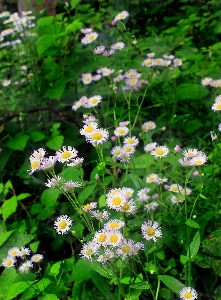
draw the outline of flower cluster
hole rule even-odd
[[[75,112],[78,108],[82,107],[87,108],[91,108],[96,107],[101,101],[102,103],[102,97],[100,95],[97,95],[93,96],[89,98],[88,98],[85,96],[81,97],[80,100],[79,100],[73,104],[72,108]]]
[[[215,111],[220,111],[221,109],[221,95],[218,95],[215,99],[215,101],[213,105],[212,106],[212,110]]]
[[[108,130],[100,128],[96,122],[90,122],[89,124],[85,124],[81,130],[80,128],[80,134],[85,136],[87,142],[89,142],[94,146],[98,146],[96,145],[102,144],[108,139],[109,135],[109,134]]]
[[[124,187],[125,188],[111,189],[109,192],[106,196],[106,202],[107,206],[111,209],[113,209],[119,212],[135,213],[135,212],[137,209],[137,207],[133,199],[130,198],[133,196],[134,191],[133,189]]]
[[[183,158],[181,158],[177,161],[180,163],[185,167],[188,166],[199,166],[204,164],[207,162],[208,158],[204,152],[197,150],[199,149],[194,149],[190,148],[190,149],[183,151]]]
[[[81,32],[86,35],[81,39],[81,43],[84,45],[90,44],[91,43],[95,40],[97,39],[98,35],[97,33],[92,31],[92,29],[88,28],[84,29],[81,29]]]
[[[116,146],[112,148],[111,153],[113,157],[114,157],[122,163],[128,163],[131,159],[131,155],[136,152],[136,147],[140,141],[134,136],[130,137],[125,137],[123,142],[123,146]],[[129,131],[128,127],[124,126],[118,126],[114,131],[115,136],[118,137],[122,137],[126,136],[129,132]]]
[[[213,78],[207,77],[203,79],[202,78],[201,84],[204,86],[208,86],[217,88],[221,87],[221,79],[215,80],[211,79]]]
[[[8,256],[2,260],[2,266],[6,268],[10,268],[15,266],[15,263],[17,266],[18,260],[26,260],[18,267],[18,271],[22,273],[28,273],[33,266],[33,263],[39,263],[43,258],[44,257],[40,254],[36,254],[32,256],[31,257],[28,261],[26,256],[29,256],[31,251],[29,248],[21,247],[22,248],[14,247],[8,250]]]
[[[182,65],[182,60],[178,58],[174,58],[174,56],[172,55],[163,55],[163,58],[153,58],[155,57],[155,53],[149,53],[148,52],[147,57],[149,57],[142,62],[142,66],[147,67],[153,67],[160,66],[167,67],[171,65],[171,64],[173,60],[173,65],[174,67],[178,67]]]

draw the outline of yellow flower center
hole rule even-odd
[[[220,110],[221,108],[221,104],[217,104],[219,105],[216,105],[216,109]]]
[[[192,157],[196,155],[192,152],[190,152],[186,155],[189,157]]]
[[[91,256],[93,254],[93,250],[94,249],[90,248],[88,249],[87,249],[85,253],[87,257],[88,256]]]
[[[185,298],[188,299],[192,298],[192,296],[193,296],[191,292],[187,291],[189,292],[185,292],[184,295]]]
[[[92,104],[96,104],[98,101],[98,99],[96,98],[94,98],[91,100]]]
[[[149,237],[150,236],[154,236],[155,232],[155,229],[151,227],[149,228],[147,228],[146,231]]]
[[[39,167],[40,162],[38,161],[33,161],[31,164],[31,168],[32,170],[37,169],[38,165]]]
[[[121,19],[125,17],[125,14],[123,13],[119,15],[118,18]]]
[[[91,80],[91,77],[88,76],[84,78],[86,80],[84,81],[88,81],[87,82]]]
[[[89,38],[90,41],[93,41],[95,39],[95,35],[90,35]]]
[[[217,86],[217,82],[215,81],[214,81],[210,84],[213,86]]]
[[[157,178],[153,177],[150,177],[148,181],[151,182],[152,182]]]
[[[66,152],[63,152],[61,156],[63,159],[67,159],[71,157],[72,153],[73,152],[68,151],[64,151]]]
[[[61,229],[65,229],[67,226],[67,221],[65,220],[63,220],[59,222],[59,228]]]
[[[119,238],[117,234],[112,234],[110,237],[110,242],[114,244],[118,242]]]
[[[156,64],[161,64],[161,60],[158,59],[156,60],[155,61]]]
[[[114,197],[116,198],[112,198],[112,203],[114,206],[118,206],[122,203],[122,199],[119,197]]]
[[[103,233],[99,235],[98,241],[101,243],[105,242],[106,238],[106,234]]]
[[[6,263],[7,266],[11,266],[13,263],[13,262],[10,258]]]
[[[120,134],[124,134],[125,132],[125,130],[123,129],[119,129],[118,132]]]
[[[122,205],[121,209],[124,211],[127,211],[130,207],[131,206],[127,203],[123,204],[125,205]]]
[[[162,156],[165,152],[163,149],[157,149],[155,153],[156,153],[156,155]]]
[[[137,79],[131,79],[130,82],[131,84],[135,84],[137,81]]]
[[[151,60],[146,60],[145,63],[145,65],[148,65],[146,66],[151,65],[152,61],[151,63]]]
[[[130,138],[129,138],[127,142],[129,143],[127,144],[134,144],[134,139]]]
[[[126,149],[125,147],[125,152],[129,153],[133,150],[129,147],[127,147]]]
[[[147,126],[148,128],[152,128],[154,126],[152,124],[148,124]]]
[[[85,205],[83,208],[85,209],[83,210],[87,210],[91,209],[91,205],[89,204]]]
[[[40,257],[38,256],[36,256],[32,259],[37,262],[40,260]]]
[[[202,165],[203,163],[203,161],[201,160],[196,160],[194,163],[194,165]]]
[[[97,132],[98,133],[94,133],[92,136],[93,141],[94,140],[98,140],[102,139],[103,135],[101,133]]]
[[[119,224],[116,222],[114,222],[109,225],[111,229],[115,229],[119,228]]]
[[[129,245],[124,245],[121,249],[124,254],[125,252],[125,254],[129,253],[131,249]]]
[[[89,133],[93,130],[95,129],[93,127],[89,125],[86,129],[85,127],[85,132],[88,133]]]
[[[11,255],[14,256],[16,256],[18,252],[16,251],[18,250],[13,250],[12,252],[11,250]]]
[[[173,186],[175,187],[172,187],[172,191],[178,191],[178,187],[177,186]]]
[[[121,151],[119,149],[115,151],[115,155],[119,155]]]

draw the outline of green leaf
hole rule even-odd
[[[199,224],[194,221],[190,219],[189,219],[184,223],[187,225],[193,228],[200,228]]]
[[[37,217],[38,219],[43,221],[44,220],[45,220],[51,216],[55,213],[55,207],[53,206],[49,206],[51,207],[45,207],[42,211]]]
[[[36,253],[39,245],[40,243],[40,241],[35,241],[37,242],[30,243],[29,246],[32,252]]]
[[[98,202],[99,204],[99,208],[106,207],[106,195],[101,195],[99,198]]]
[[[73,22],[66,27],[66,31],[74,31],[72,32],[78,31],[83,27],[83,23],[78,20],[74,20],[74,22]]]
[[[29,136],[24,134],[25,133],[20,133],[18,134],[7,142],[7,146],[11,149],[19,151],[23,151],[25,148],[27,144],[27,142],[29,138]]]
[[[36,47],[39,58],[41,58],[46,50],[52,46],[53,46],[56,40],[57,36],[56,34],[45,34],[38,39],[36,43]]]
[[[71,9],[74,9],[76,6],[80,1],[81,0],[71,0]]]
[[[54,83],[52,87],[48,88],[44,95],[50,99],[55,100],[53,99],[60,100],[61,97],[65,89],[67,81],[65,78],[60,78]]]
[[[187,261],[188,261],[187,256],[181,255],[180,256],[180,260],[183,265],[185,265]]]
[[[17,276],[17,272],[16,272],[15,268],[8,268],[10,269],[5,268],[2,273],[0,279],[0,299],[5,299],[5,295],[7,295],[8,289],[9,291],[11,285],[12,285],[15,280]]]
[[[197,232],[194,237],[193,240],[190,245],[190,254],[188,249],[187,254],[187,258],[189,261],[189,257],[190,258],[192,262],[195,258],[198,252],[200,244],[200,236],[199,232]]]
[[[45,190],[44,190],[40,198],[41,203],[47,207],[53,206],[57,201],[58,198],[61,193],[58,189],[49,188]]]
[[[47,294],[40,300],[59,300],[59,298],[54,294]]]
[[[61,271],[63,272],[67,272],[75,269],[74,261],[74,257],[72,256],[71,258],[67,259],[64,260],[62,265],[61,266]]]
[[[96,272],[91,270],[90,272],[91,276],[91,279],[96,286],[99,290],[105,297],[105,299],[108,299],[113,300],[117,298],[110,292],[110,288],[108,283],[105,280],[100,274]]]
[[[79,181],[79,178],[80,174],[79,170],[72,167],[66,167],[63,172],[58,175],[59,176],[63,177],[65,181],[71,180],[75,182]]]
[[[208,94],[209,93],[207,89],[205,87],[198,84],[188,83],[183,83],[185,84],[180,84],[177,88],[175,94],[176,99],[179,100],[195,100],[205,98]]]
[[[202,122],[201,122],[197,120],[193,120],[188,122],[187,122],[185,126],[185,130],[189,133],[192,133],[197,130],[201,127],[203,127],[203,126]]]
[[[144,282],[136,284],[130,286],[130,288],[141,290],[145,290],[150,288],[150,286],[148,282],[147,281],[145,282],[144,280]]]
[[[204,199],[207,199],[204,195],[200,194],[200,197]]]
[[[132,163],[129,163],[130,168],[135,169],[133,168],[137,169],[142,168],[146,168],[151,165],[154,161],[154,158],[152,156],[145,154],[144,154],[137,157],[133,158],[131,162]]]
[[[88,198],[93,192],[97,184],[93,184],[88,186],[87,186],[83,188],[83,190],[79,193],[78,198],[79,202],[81,203],[85,202],[83,201]]]
[[[0,238],[0,246],[7,240],[14,231],[13,229],[12,231],[8,231],[8,232],[1,233]]]
[[[10,199],[6,200],[5,201],[1,207],[1,213],[3,216],[3,221],[5,222],[7,218],[11,215],[16,212],[17,206],[17,198],[16,196],[12,196]]]
[[[35,214],[37,214],[41,212],[42,210],[42,205],[39,203],[33,203],[30,210],[30,213],[34,215]]]
[[[102,266],[98,263],[96,261],[92,261],[94,262],[91,262],[91,266],[93,267],[95,271],[104,277],[111,279],[113,276],[114,278],[114,276],[113,272],[109,269],[107,268],[109,267]]]
[[[45,135],[41,132],[37,131],[33,131],[35,132],[31,132],[30,137],[31,138],[33,142],[38,142],[44,139],[45,139]]]
[[[32,280],[31,282],[27,282],[23,281],[21,282],[17,282],[11,285],[4,300],[8,300],[15,299],[18,294],[19,296],[19,294],[24,292],[28,287],[29,289],[30,284],[32,284]]]
[[[59,261],[54,264],[52,266],[50,270],[49,276],[50,275],[56,277],[60,272],[60,268],[62,261]]]
[[[90,271],[93,270],[91,263],[83,259],[79,259],[75,265],[75,270],[73,272],[72,276],[72,280],[75,281],[87,280],[92,277],[91,276]]]
[[[21,200],[25,199],[30,196],[32,195],[28,193],[22,193],[17,196],[17,200]]]
[[[64,140],[64,136],[59,135],[54,137],[53,137],[46,142],[46,146],[50,149],[55,151],[60,149],[62,145]]]
[[[142,292],[143,291],[138,290],[134,290],[136,291],[131,292],[126,295],[125,296],[124,300],[139,300],[139,297]]]
[[[185,287],[184,284],[183,284],[178,280],[170,276],[166,275],[158,275],[158,278],[172,291],[178,294],[180,293],[181,289],[183,289]]]

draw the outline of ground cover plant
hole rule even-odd
[[[111,3],[89,3],[72,0],[71,2],[59,3],[59,13],[49,17],[43,12],[35,16],[31,11],[25,11],[21,14],[5,12],[0,15],[2,21],[1,44],[1,127],[1,191],[0,255],[2,272],[0,278],[0,299],[216,299],[221,299],[221,282],[220,175],[220,151],[219,134],[221,127],[219,112],[221,108],[221,69],[219,55],[221,45],[218,38],[220,30],[216,22],[221,10],[218,3],[207,1],[201,6],[182,0],[179,8],[180,18],[165,15],[165,24],[155,29],[154,17],[163,18],[162,12],[149,1],[145,2],[150,9],[141,11],[139,7],[131,5],[117,7]],[[210,35],[204,42],[196,36],[201,32],[204,38],[205,25]],[[144,29],[138,30],[139,21],[149,17]],[[161,8],[170,8],[171,1],[165,1]]]

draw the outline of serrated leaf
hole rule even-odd
[[[12,196],[10,199],[6,200],[5,201],[1,207],[1,213],[3,216],[3,221],[5,222],[7,218],[11,215],[16,212],[17,207],[18,203],[17,202],[17,198],[16,196]]]
[[[83,27],[83,23],[78,20],[74,20],[74,22],[73,22],[66,27],[66,31],[78,31]]]
[[[194,228],[200,228],[199,224],[194,221],[190,219],[188,219],[185,223],[186,225],[191,227]]]
[[[170,276],[166,275],[158,275],[158,278],[172,291],[178,294],[180,293],[181,289],[183,289],[185,287],[184,284],[183,284],[178,280]]]
[[[46,142],[46,146],[50,149],[56,151],[57,149],[58,151],[60,147],[61,148],[62,145],[64,140],[64,136],[58,135],[59,136],[55,136],[50,139]]]
[[[36,131],[32,132],[31,131],[30,138],[31,138],[33,142],[38,142],[44,139],[45,137],[45,136],[42,132]]]
[[[53,46],[56,40],[57,36],[56,34],[46,34],[42,36],[36,41],[36,47],[39,58],[41,58],[45,51],[52,46]]]
[[[195,258],[198,252],[200,244],[200,236],[199,232],[197,232],[194,237],[193,240],[190,245],[190,254],[188,250],[187,252],[187,257],[188,261],[190,258],[192,262]]]
[[[59,298],[54,294],[47,294],[40,300],[59,300]]]

